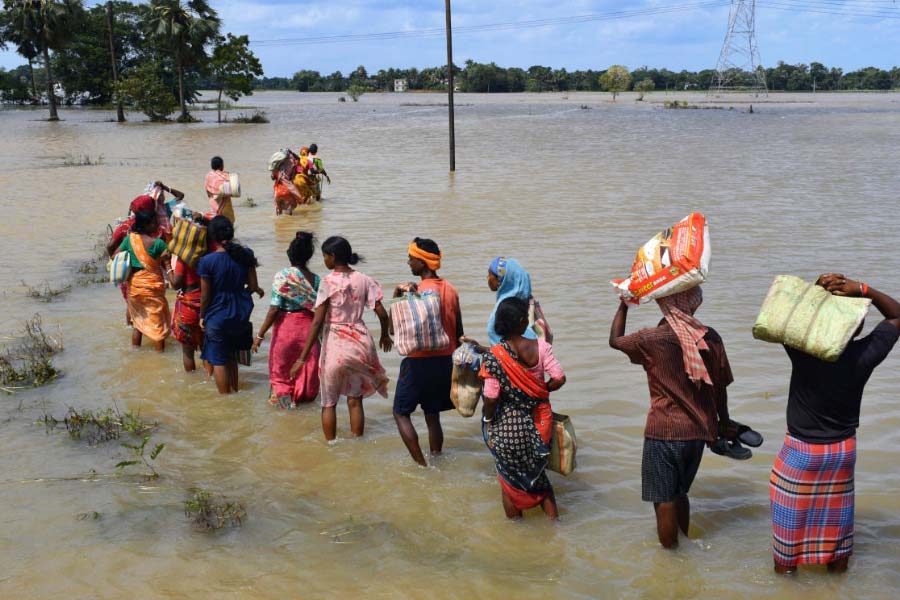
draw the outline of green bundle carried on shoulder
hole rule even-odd
[[[865,298],[852,298],[835,296],[822,287],[790,275],[779,275],[775,279],[765,299],[753,328],[753,337],[760,340],[782,344],[806,353],[828,362],[835,362],[841,355],[864,319],[871,301]]]

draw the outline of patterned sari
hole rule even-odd
[[[170,316],[168,302],[165,295],[166,287],[161,272],[160,261],[151,257],[144,245],[141,235],[132,232],[129,236],[130,245],[143,268],[134,271],[129,281],[127,302],[129,314],[134,327],[144,335],[156,342],[166,339],[170,332]]]
[[[484,355],[479,375],[483,378],[492,377],[498,380],[500,388],[497,408],[489,428],[483,423],[483,434],[487,445],[495,459],[498,476],[503,492],[519,510],[532,508],[542,503],[553,491],[545,471],[550,453],[549,444],[552,433],[552,419],[544,418],[550,410],[548,385],[528,372],[527,368],[517,361],[511,349],[504,340],[491,348],[490,352]]]
[[[275,275],[272,286],[271,306],[280,308],[274,322],[269,357],[269,369],[271,388],[269,403],[285,409],[306,402],[311,402],[318,394],[320,386],[319,373],[320,343],[316,342],[311,349],[308,359],[293,377],[290,372],[300,355],[308,337],[311,328],[319,278],[310,283],[296,267],[287,267]]]

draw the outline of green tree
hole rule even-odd
[[[310,70],[300,70],[293,75],[292,82],[295,89],[299,92],[319,91],[315,88],[321,87],[320,81],[322,77],[318,71]]]
[[[219,31],[220,21],[215,10],[204,0],[151,0],[147,25],[148,34],[160,41],[174,56],[178,85],[179,102],[181,111],[178,121],[187,122],[193,120],[188,113],[184,86],[185,70],[207,59],[206,46],[215,39]]]
[[[30,60],[38,55],[42,56],[47,74],[47,92],[50,116],[49,120],[58,120],[57,105],[50,59],[50,50],[56,51],[65,47],[76,29],[76,24],[82,9],[80,0],[4,0],[4,7],[6,14],[5,37],[15,44],[19,52]]]
[[[260,62],[249,48],[249,36],[235,36],[228,32],[227,37],[219,37],[213,50],[210,62],[210,68],[212,79],[219,93],[217,102],[218,114],[217,122],[221,123],[222,94],[236,102],[242,95],[252,95],[252,86],[254,77],[263,75],[263,70]]]
[[[129,77],[120,80],[117,94],[146,115],[151,121],[158,122],[167,120],[168,116],[178,108],[178,102],[169,88],[158,74],[161,68],[157,63],[147,62],[134,69]]]
[[[637,101],[642,101],[645,94],[651,92],[656,88],[656,84],[654,83],[653,79],[649,78],[645,78],[634,85],[634,90],[639,93]]]
[[[613,65],[599,77],[599,83],[603,89],[612,93],[614,102],[619,93],[627,90],[631,80],[631,77],[627,67],[620,65]]]
[[[357,81],[352,82],[347,89],[348,94],[354,102],[357,102],[359,97],[366,93],[369,89],[367,86]]]

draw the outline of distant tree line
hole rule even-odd
[[[264,74],[259,61],[250,51],[248,37],[221,34],[219,17],[206,0],[153,0],[143,3],[114,0],[85,9],[81,0],[4,0],[0,13],[0,46],[13,48],[29,62],[8,72],[0,68],[0,99],[7,103],[48,103],[51,119],[56,119],[56,103],[74,104],[117,105],[120,120],[124,120],[123,105],[145,112],[153,120],[163,120],[177,110],[181,121],[193,120],[187,107],[197,99],[199,89],[219,90],[220,104],[222,95],[235,99],[252,92],[252,80]]]
[[[600,81],[608,70],[568,70],[535,65],[527,69],[501,67],[493,63],[485,64],[467,60],[462,68],[454,64],[454,80],[460,91],[485,93],[595,91],[609,89]],[[371,75],[362,64],[346,76],[340,70],[327,75],[314,70],[300,70],[291,77],[271,77],[254,79],[254,89],[293,90],[304,92],[344,92],[354,83],[366,86],[370,91],[393,91],[395,79],[406,79],[409,90],[445,90],[447,85],[447,67],[443,66],[420,69],[382,69]],[[888,90],[900,88],[900,66],[887,70],[871,67],[845,73],[840,67],[827,67],[821,63],[790,65],[780,61],[776,67],[765,69],[768,88],[774,91]],[[694,72],[641,67],[630,71],[627,87],[616,91],[687,90],[707,90],[716,71],[709,69]],[[752,74],[748,72],[733,73],[734,86],[752,87]]]

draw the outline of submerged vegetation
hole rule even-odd
[[[82,166],[98,166],[104,164],[104,155],[102,154],[95,156],[87,154],[75,154],[67,153],[65,157],[64,156],[63,166],[69,167]]]
[[[250,115],[241,112],[237,117],[230,119],[230,122],[237,123],[241,123],[262,124],[270,122],[265,111],[256,110]]]
[[[0,356],[0,391],[11,393],[18,389],[41,386],[56,378],[60,372],[53,366],[52,357],[63,349],[61,337],[48,335],[44,330],[42,319],[38,313],[25,322],[22,330],[13,339],[13,343],[7,346]]]
[[[33,286],[22,281],[21,284],[25,289],[28,297],[44,302],[50,302],[55,298],[71,290],[71,285],[67,285],[60,288],[52,288],[47,280],[43,283]]]
[[[247,515],[245,508],[240,502],[233,501],[221,496],[217,498],[210,492],[199,488],[190,489],[191,497],[184,502],[185,515],[192,519],[194,526],[201,530],[208,531],[221,529],[228,526],[233,527],[241,526]]]
[[[68,412],[61,420],[45,413],[39,422],[44,424],[48,432],[64,426],[72,440],[85,440],[89,445],[95,445],[112,440],[119,439],[123,433],[128,433],[136,436],[145,434],[157,426],[157,422],[149,422],[142,419],[139,411],[135,413],[131,411],[121,412],[115,407],[100,411],[93,411],[86,409],[79,411],[69,406]]]

